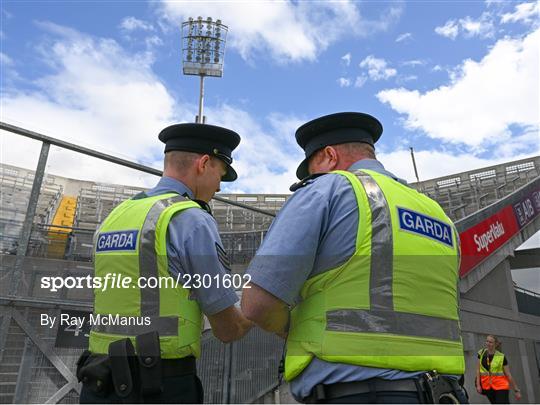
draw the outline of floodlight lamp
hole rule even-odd
[[[183,38],[183,60],[184,64],[183,69],[184,74],[193,75],[221,77],[223,72],[224,53],[228,28],[227,26],[222,24],[221,20],[217,19],[215,20],[210,17],[203,18],[200,16],[195,19],[192,18],[182,24]]]

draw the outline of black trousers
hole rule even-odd
[[[203,388],[200,379],[194,374],[166,377],[163,378],[163,392],[158,395],[147,396],[142,398],[142,403],[202,403],[204,398]],[[96,393],[83,384],[80,396],[80,404],[94,403],[99,404],[122,403],[121,399],[116,394],[114,390],[104,395]]]
[[[356,394],[322,401],[321,403],[337,403],[351,404],[355,403],[362,404],[367,404],[371,403],[378,404],[397,404],[395,403],[416,404],[421,403],[420,399],[417,392],[399,391],[382,391],[378,392],[373,392],[360,394]]]
[[[425,403],[427,399],[422,393],[422,399],[419,395],[417,391],[374,391],[369,393],[357,394],[319,401],[316,403],[371,403],[380,404],[403,403]],[[461,387],[455,392],[453,393],[460,404],[468,404],[469,402],[466,392]]]
[[[509,404],[509,390],[495,390],[492,389],[488,390],[483,390],[491,404]]]

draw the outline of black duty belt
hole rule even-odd
[[[162,373],[163,377],[182,376],[180,375],[196,374],[196,361],[195,357],[191,356],[186,358],[176,359],[161,359]]]
[[[316,385],[313,389],[311,395],[306,400],[307,403],[344,397],[346,396],[364,394],[372,392],[392,391],[413,392],[418,393],[422,389],[418,383],[418,380],[413,379],[387,380],[376,378],[368,380],[330,384],[326,385],[322,384]]]

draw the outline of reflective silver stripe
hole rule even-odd
[[[370,286],[370,305],[373,310],[393,310],[393,293],[392,289],[393,281],[393,243],[390,210],[386,199],[381,189],[371,176],[360,171],[354,173],[362,184],[366,192],[371,213],[371,226],[372,230],[371,245]]]
[[[95,323],[92,327],[92,331],[96,332],[114,334],[125,336],[134,336],[148,332],[157,331],[160,336],[176,336],[178,333],[178,317],[148,317],[146,320],[145,317],[123,316],[119,316],[120,319],[124,319],[130,323],[134,323],[134,325],[122,325],[115,323],[110,325],[111,317],[114,321],[117,315],[99,315],[100,319],[106,318],[108,324]]]
[[[440,339],[460,342],[460,333],[458,321],[418,314],[394,311],[393,292],[393,236],[390,210],[386,199],[381,189],[372,176],[361,171],[356,171],[355,174],[361,183],[366,193],[371,214],[371,224],[370,303],[370,310],[352,309],[344,309],[328,311],[326,315],[327,330],[339,332],[374,333],[385,333],[434,339]]]
[[[150,278],[159,276],[157,259],[155,249],[155,245],[156,237],[155,233],[157,222],[160,216],[165,209],[173,204],[187,200],[184,196],[176,196],[156,201],[149,211],[142,226],[139,250],[139,265],[140,277],[145,277],[147,281]],[[141,303],[141,316],[159,317],[159,286],[157,285],[153,288],[147,286],[140,289]]]
[[[504,372],[496,373],[485,372],[481,372],[480,375],[483,376],[505,376]]]
[[[327,330],[341,332],[376,333],[385,333],[455,341],[460,341],[459,325],[457,321],[423,315],[400,312],[389,310],[372,310],[350,309],[328,311],[326,316],[327,326]]]
[[[456,227],[454,226],[453,225],[452,230],[456,236],[456,246],[457,256],[456,254],[457,262],[457,266],[458,274],[460,269],[461,263],[461,256],[460,239],[459,232],[458,232]],[[458,294],[458,305],[460,302],[460,294]],[[459,291],[459,284],[458,287],[457,291]],[[458,278],[458,285],[459,283],[459,276]]]

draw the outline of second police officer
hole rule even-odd
[[[248,270],[251,277],[251,288],[243,291],[242,308],[247,317],[265,329],[287,338],[284,372],[295,399],[309,403],[414,403],[430,401],[467,401],[456,379],[440,375],[458,376],[464,372],[464,360],[459,321],[458,296],[459,243],[456,229],[438,203],[408,187],[375,159],[374,145],[382,133],[382,124],[371,115],[360,113],[339,113],[318,118],[303,125],[296,131],[296,140],[305,152],[305,159],[298,168],[297,177],[303,180],[295,186],[296,191],[278,213]]]

